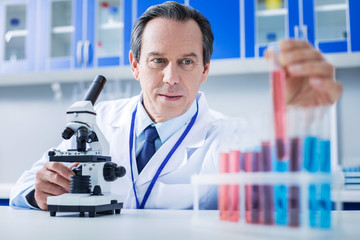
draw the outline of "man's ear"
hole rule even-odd
[[[139,77],[139,63],[136,61],[134,56],[131,50],[129,52],[129,59],[131,67],[131,69],[133,73],[133,75],[136,80],[140,80]]]
[[[203,73],[202,76],[201,83],[204,83],[206,81],[210,68],[210,60],[204,67]]]

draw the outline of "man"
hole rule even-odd
[[[124,196],[124,208],[163,208],[186,209],[192,207],[193,193],[189,178],[194,174],[218,173],[217,155],[219,122],[224,116],[209,109],[204,94],[198,91],[201,84],[206,81],[210,66],[210,60],[212,52],[213,37],[209,21],[197,11],[174,2],[167,2],[150,8],[139,19],[133,29],[129,57],[134,77],[139,81],[142,89],[141,95],[132,98],[99,103],[96,108],[97,114],[97,122],[110,144],[110,154],[114,162],[126,168],[127,175],[113,183],[112,188],[113,192]],[[307,106],[334,103],[341,94],[342,86],[333,79],[333,67],[325,61],[321,54],[304,41],[287,40],[281,43],[282,54],[279,59],[287,72],[287,103]],[[10,204],[15,206],[47,209],[46,201],[47,197],[67,193],[70,187],[70,176],[75,174],[70,170],[73,166],[66,166],[61,163],[48,162],[48,158],[45,154],[42,159],[36,163],[31,170],[24,172],[12,192]],[[200,195],[200,208],[215,208],[217,204],[216,188],[203,186]],[[174,152],[157,178],[148,198],[144,200],[144,196],[159,167],[172,149]],[[146,156],[143,150],[148,143],[155,147],[153,156]],[[69,142],[65,141],[58,147],[65,150],[70,147]],[[152,140],[144,140],[150,135],[154,136]],[[181,143],[177,144],[178,139],[182,139]],[[134,142],[129,141],[132,135]],[[135,184],[133,189],[132,175]],[[147,157],[152,159],[143,160]]]

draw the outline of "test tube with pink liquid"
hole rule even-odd
[[[275,132],[275,142],[277,158],[281,161],[285,160],[287,156],[287,143],[286,120],[286,100],[285,96],[286,86],[286,74],[284,69],[279,62],[278,57],[280,50],[279,44],[275,43],[269,44],[267,55],[269,60],[270,66],[270,78],[271,90],[273,105],[273,112]]]
[[[242,121],[239,119],[231,119],[228,126],[230,127],[229,142],[229,173],[238,173],[240,170],[241,151],[240,150],[241,139],[242,131],[241,132],[242,126]],[[240,209],[240,199],[239,184],[231,184],[229,187],[229,213],[230,217],[229,221],[238,222],[240,217],[239,213]]]
[[[224,120],[221,137],[220,156],[220,174],[232,173],[236,173],[240,171],[240,146],[239,148],[240,140],[240,120],[236,119],[228,119]],[[220,214],[220,220],[237,222],[239,219],[239,203],[239,184],[221,184],[219,187],[219,197],[218,202]]]

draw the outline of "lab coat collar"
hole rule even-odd
[[[110,110],[114,112],[111,119],[109,119],[109,123],[110,123],[112,127],[116,127],[117,128],[128,125],[128,126],[130,130],[130,124],[129,119],[131,119],[131,114],[135,108],[137,103],[138,103],[140,96],[140,94],[129,99],[129,102],[126,103],[126,107],[125,105],[124,111],[117,111],[116,109],[112,110]],[[129,117],[123,117],[121,116],[122,112],[127,112],[129,113]],[[121,106],[117,106],[120,108],[121,108]]]

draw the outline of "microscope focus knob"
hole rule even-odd
[[[114,181],[118,178],[122,177],[125,175],[126,171],[124,167],[122,166],[117,166],[117,164],[112,162],[106,162],[103,169],[103,175],[105,180],[109,182]]]
[[[63,138],[67,140],[71,138],[74,134],[74,131],[71,129],[67,127],[63,132],[62,135]]]

